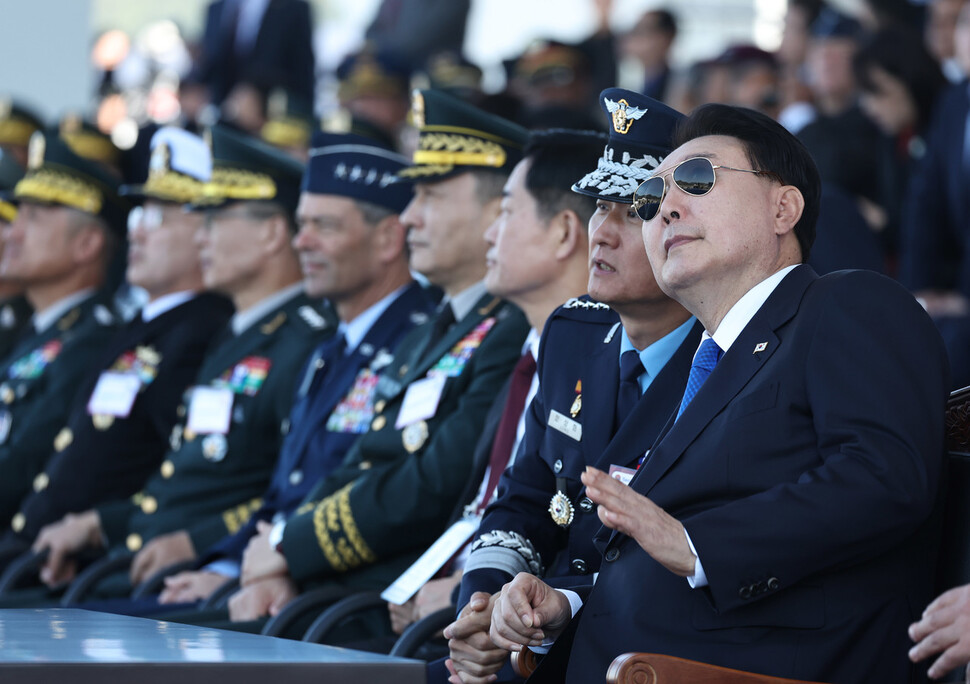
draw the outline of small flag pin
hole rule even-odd
[[[754,348],[753,353],[758,353],[764,351],[767,347],[768,343],[766,342],[762,342],[757,344]]]

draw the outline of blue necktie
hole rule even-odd
[[[711,337],[703,341],[695,355],[692,364],[683,398],[677,415],[678,419],[711,373],[723,353]]]
[[[640,398],[641,394],[638,378],[646,371],[638,353],[634,348],[622,353],[620,357],[620,381],[618,390],[614,426],[614,433],[631,412]]]

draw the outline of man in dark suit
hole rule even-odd
[[[906,628],[931,590],[933,546],[938,535],[944,408],[949,381],[945,352],[932,323],[912,297],[892,281],[864,271],[819,276],[802,264],[811,246],[819,200],[819,177],[807,150],[775,122],[757,112],[711,104],[696,110],[674,136],[677,147],[635,196],[648,256],[661,287],[695,314],[707,331],[695,356],[682,403],[628,487],[591,467],[581,478],[604,526],[596,538],[606,561],[576,620],[569,619],[581,602],[527,574],[518,575],[499,598],[492,616],[492,636],[499,647],[519,649],[559,636],[535,680],[586,681],[601,677],[615,656],[628,651],[658,652],[771,675],[837,683],[911,680]]]
[[[589,247],[586,225],[596,206],[593,199],[570,192],[570,183],[590,166],[600,153],[606,137],[589,131],[559,130],[533,133],[522,160],[516,165],[503,190],[500,215],[484,233],[489,247],[485,283],[490,293],[505,297],[522,309],[532,327],[515,370],[492,404],[482,433],[475,446],[473,472],[452,521],[466,532],[460,540],[446,530],[452,545],[447,554],[455,557],[449,576],[429,579],[409,601],[406,593],[418,588],[389,590],[389,605],[394,631],[400,634],[407,625],[452,604],[452,593],[460,581],[473,533],[485,508],[494,497],[500,474],[513,462],[524,435],[526,409],[538,389],[538,377],[535,372],[540,336],[548,318],[565,299],[580,296],[586,292]],[[430,578],[444,567],[445,561],[433,567],[423,562],[422,574]]]
[[[18,206],[16,217],[4,230],[4,248],[0,269],[0,277],[24,284],[26,297],[36,311],[29,325],[0,364],[0,519],[8,526],[51,452],[54,439],[66,419],[79,384],[116,330],[117,319],[108,307],[109,297],[96,291],[104,284],[106,268],[121,239],[127,208],[117,194],[117,183],[94,163],[75,155],[62,140],[36,132],[33,137],[28,172],[6,197]],[[19,544],[8,552],[19,553]],[[66,192],[66,184],[73,186],[73,192]]]
[[[43,411],[52,405],[66,405],[70,411],[60,419],[60,429],[46,446],[45,457],[32,481],[32,492],[23,498],[4,543],[6,548],[28,547],[43,527],[61,519],[65,514],[86,511],[97,503],[133,495],[159,465],[176,418],[176,408],[184,390],[190,385],[214,334],[224,326],[232,307],[221,295],[199,294],[203,287],[197,249],[191,240],[202,221],[201,216],[185,213],[173,197],[153,198],[131,214],[127,279],[146,291],[149,300],[138,316],[107,341],[90,357],[69,403],[63,396],[48,397]],[[158,152],[153,162],[155,182],[171,191],[199,188],[212,167],[208,150],[201,138],[170,130],[159,134]],[[51,164],[55,182],[60,168]]]
[[[234,621],[253,619],[285,604],[301,585],[328,584],[355,590],[384,588],[442,532],[471,474],[472,459],[467,445],[480,434],[488,409],[519,357],[529,327],[521,313],[510,304],[487,293],[484,285],[486,244],[481,237],[499,212],[501,188],[528,138],[524,129],[443,93],[429,90],[416,93],[414,115],[421,132],[413,165],[398,175],[415,180],[415,196],[401,216],[409,231],[410,265],[445,292],[445,304],[436,318],[407,337],[377,381],[375,414],[369,430],[355,443],[342,464],[317,485],[275,538],[263,533],[246,548],[241,576],[242,590],[229,601],[230,614]]]
[[[239,528],[260,500],[275,463],[298,372],[322,335],[331,336],[335,327],[302,292],[300,263],[290,241],[303,168],[284,154],[217,126],[212,132],[212,153],[218,176],[246,168],[251,188],[261,178],[274,178],[275,193],[256,200],[240,200],[229,195],[243,195],[242,187],[216,184],[174,196],[175,185],[164,175],[166,154],[186,155],[186,146],[203,142],[197,137],[177,129],[164,129],[153,137],[155,162],[146,184],[131,191],[145,198],[145,213],[167,203],[172,211],[182,211],[179,202],[199,201],[205,194],[209,214],[194,236],[201,255],[203,283],[207,289],[230,297],[237,311],[208,354],[177,412],[180,417],[169,438],[170,448],[156,473],[130,498],[105,502],[82,514],[70,515],[42,530],[33,548],[51,550],[41,574],[48,586],[59,586],[74,574],[70,557],[91,546],[135,553],[129,573],[119,573],[95,589],[98,596],[126,594],[137,584],[168,565],[191,559],[222,536]],[[197,154],[209,161],[204,144]]]
[[[405,242],[405,230],[397,215],[412,197],[410,183],[386,184],[408,161],[356,135],[317,134],[302,185],[296,217],[300,230],[293,242],[302,263],[307,293],[328,298],[341,320],[338,335],[317,347],[298,379],[293,406],[285,423],[281,451],[261,504],[246,523],[202,550],[198,569],[167,577],[161,610],[181,610],[188,604],[209,596],[216,588],[238,575],[244,549],[262,526],[284,521],[293,513],[310,489],[341,463],[348,449],[369,426],[374,412],[374,390],[377,373],[388,363],[399,341],[418,324],[427,322],[436,298],[410,277]],[[158,612],[154,599],[136,612]]]
[[[315,64],[312,43],[313,22],[309,4],[304,0],[214,0],[207,9],[201,56],[197,69],[197,78],[209,87],[210,100],[217,106],[240,84],[258,87],[264,96],[273,88],[280,87],[305,102],[314,102]]]
[[[591,541],[600,524],[579,479],[587,464],[630,476],[653,443],[683,393],[692,354],[701,336],[698,324],[684,308],[661,291],[651,273],[639,232],[640,220],[631,208],[635,189],[669,153],[672,129],[684,116],[658,102],[634,92],[612,88],[601,92],[600,103],[611,120],[609,141],[595,169],[571,185],[574,192],[596,199],[596,209],[589,222],[588,298],[570,300],[553,314],[544,330],[539,359],[540,389],[527,415],[524,449],[500,483],[499,496],[486,512],[465,568],[458,604],[461,620],[448,628],[454,669],[482,677],[482,659],[496,668],[506,659],[488,642],[489,617],[488,600],[519,572],[538,572],[559,586],[588,583],[590,576],[599,570],[601,557]],[[612,125],[614,106],[645,112],[630,124]]]

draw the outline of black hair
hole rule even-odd
[[[595,210],[596,198],[572,192],[571,186],[595,167],[609,137],[602,133],[585,130],[559,129],[532,132],[523,157],[532,161],[525,179],[525,187],[536,202],[539,215],[548,221],[561,211],[566,209],[574,211],[583,223],[587,223]]]
[[[666,35],[672,38],[676,37],[678,29],[676,16],[669,10],[665,8],[659,8],[649,12],[650,15],[656,18],[656,28]]]
[[[819,210],[821,187],[819,172],[811,155],[802,142],[771,118],[755,110],[720,104],[707,104],[698,108],[686,119],[681,122],[675,131],[672,143],[675,148],[700,137],[719,135],[732,137],[740,141],[753,168],[768,173],[784,184],[796,187],[803,196],[805,205],[801,217],[794,227],[794,232],[800,246],[802,261],[806,261],[815,238]]]

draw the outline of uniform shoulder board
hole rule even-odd
[[[107,326],[111,325],[115,322],[115,318],[111,311],[106,306],[99,304],[93,309],[94,316],[98,323],[103,326]]]
[[[562,308],[567,309],[605,310],[610,310],[610,307],[606,304],[586,299],[578,298],[571,298],[564,304]]]
[[[308,305],[303,305],[297,310],[300,316],[312,329],[321,330],[326,328],[328,324],[325,318],[312,307]]]

